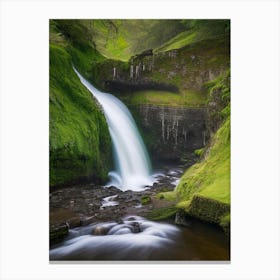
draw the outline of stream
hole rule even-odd
[[[69,233],[61,242],[50,245],[50,261],[61,260],[78,261],[83,260],[88,261],[133,260],[137,261],[150,260],[158,261],[169,260],[229,260],[229,241],[221,229],[213,225],[192,218],[190,226],[179,226],[174,223],[174,219],[159,221],[152,221],[147,218],[150,211],[171,205],[167,201],[153,198],[157,193],[162,191],[173,190],[183,171],[177,167],[168,166],[164,169],[158,170],[153,176],[155,182],[152,187],[141,192],[128,190],[122,191],[115,187],[97,186],[93,184],[69,187],[54,191],[50,193],[50,224],[55,227],[66,221],[69,228]],[[148,196],[152,198],[149,204],[141,204],[141,198]]]
[[[154,222],[138,216],[126,216],[121,222],[110,222],[93,224],[88,226],[75,228],[71,230],[67,239],[58,248],[53,248],[50,252],[50,260],[57,260],[136,260],[211,260],[229,260],[229,253],[227,247],[227,242],[222,233],[216,229],[205,224],[197,222],[192,228],[185,228],[179,227],[167,222]]]

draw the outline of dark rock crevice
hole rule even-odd
[[[143,135],[145,141],[150,154],[154,161],[175,161],[179,162],[183,157],[190,156],[190,157],[194,156],[194,150],[204,147],[209,137],[208,126],[208,119],[207,108],[186,108],[146,105],[138,105],[129,107],[135,118],[138,126]]]

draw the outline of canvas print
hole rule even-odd
[[[49,243],[49,261],[230,261],[230,20],[226,19],[128,19],[50,19],[49,24]]]

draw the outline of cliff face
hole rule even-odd
[[[49,148],[50,158],[50,185],[51,187],[88,181],[93,181],[97,182],[106,181],[110,164],[111,144],[110,137],[105,118],[102,111],[99,107],[92,95],[80,82],[72,67],[74,58],[72,53],[80,51],[67,42],[64,37],[55,30],[51,29],[50,36],[50,67],[49,120],[50,144]],[[76,66],[82,68],[77,62]],[[91,53],[94,55],[94,49]]]
[[[145,140],[152,158],[158,160],[178,160],[186,157],[192,159],[194,150],[204,147],[210,135],[209,131],[217,130],[219,123],[214,120],[211,124],[208,119],[208,108],[211,104],[207,103],[208,94],[207,83],[216,79],[229,68],[230,60],[229,34],[221,34],[214,39],[202,40],[178,49],[157,52],[151,49],[133,57],[127,62],[108,60],[97,63],[93,70],[91,78],[99,87],[105,91],[114,93],[130,107]],[[176,105],[168,104],[161,106],[162,101],[176,97]],[[163,93],[160,97],[155,93],[159,90],[169,92],[173,92],[173,96]],[[216,127],[212,127],[214,122],[218,123]],[[198,109],[193,107],[202,107]]]
[[[176,193],[180,201],[177,206],[185,211],[189,215],[194,216],[206,221],[219,224],[228,232],[230,220],[229,216],[230,208],[230,117],[228,116],[221,126],[212,137],[204,151],[200,161],[186,170],[175,190]]]
[[[99,86],[105,90],[118,93],[131,92],[138,90],[150,89],[167,90],[180,93],[185,94],[189,91],[199,92],[204,91],[204,84],[214,79],[227,69],[229,68],[229,41],[228,37],[223,35],[215,39],[204,40],[177,50],[171,50],[164,52],[155,53],[151,50],[137,56],[132,57],[128,63],[111,60],[97,64],[94,72],[92,78]]]
[[[168,161],[178,161],[187,155],[193,155],[194,150],[203,147],[208,139],[207,122],[207,108],[201,108],[197,109],[193,108],[181,108],[161,106],[145,105],[140,105],[136,106],[130,106],[130,109],[134,115],[138,126],[141,130],[152,158],[157,161],[161,160]]]

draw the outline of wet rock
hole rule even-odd
[[[157,178],[157,181],[152,188],[139,192],[134,192],[130,190],[124,192],[114,186],[110,187],[94,186],[96,185],[72,186],[63,188],[63,190],[54,190],[50,195],[50,225],[58,225],[68,222],[70,228],[82,226],[97,222],[116,221],[120,224],[130,220],[120,220],[127,215],[145,216],[153,209],[161,207],[166,203],[164,199],[155,199],[155,195],[159,192],[173,190],[174,186],[171,181],[182,173],[180,169],[168,166],[167,166]],[[105,197],[118,196],[110,199],[111,202],[115,200],[120,204],[112,207],[101,207]],[[136,224],[133,231],[138,232],[138,228]],[[130,222],[134,221],[132,216]]]
[[[132,227],[131,228],[132,233],[137,233],[141,232],[140,226],[138,222],[134,222],[132,223],[131,224]]]
[[[105,227],[101,225],[98,225],[98,226],[94,228],[92,234],[95,235],[106,235],[108,232],[110,228],[109,227]]]
[[[88,225],[94,222],[95,222],[96,218],[95,220],[95,216],[90,216],[92,217],[83,217],[81,220],[81,225],[84,226]]]
[[[72,228],[81,226],[81,221],[79,217],[74,217],[70,219],[67,221],[67,222],[69,226],[69,228]]]
[[[175,220],[175,224],[188,227],[191,225],[191,219],[187,217],[184,211],[179,211],[176,213]]]
[[[107,188],[103,188],[107,191],[109,191],[109,193],[116,194],[116,193],[120,193],[121,192],[119,188],[118,190],[118,188],[114,186],[111,186]]]
[[[118,219],[115,221],[119,224],[124,224],[124,221],[122,219]]]
[[[151,198],[148,196],[143,196],[141,199],[141,203],[142,205],[146,205],[151,203]]]
[[[52,226],[50,229],[50,245],[52,245],[60,242],[68,235],[69,231],[69,227],[66,223],[55,226]]]

